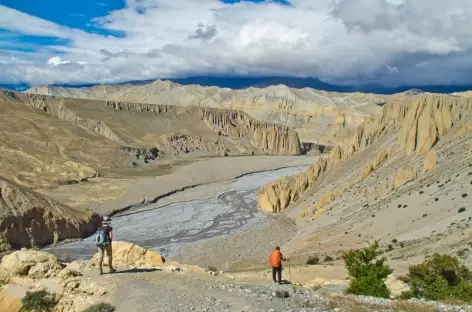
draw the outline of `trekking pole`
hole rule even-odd
[[[292,284],[291,271],[291,263],[289,259],[288,263],[289,261],[289,278],[290,284]]]

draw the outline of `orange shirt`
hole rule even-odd
[[[282,255],[280,251],[278,250],[273,250],[270,256],[269,261],[272,267],[280,267],[281,265],[281,261]]]

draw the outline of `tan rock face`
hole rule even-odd
[[[312,166],[305,172],[296,175],[283,178],[268,184],[258,190],[258,203],[259,209],[269,213],[276,213],[285,209],[293,202],[297,201],[305,190],[316,182],[322,173],[327,170],[327,162],[325,158],[321,158],[316,164]]]
[[[429,94],[414,101],[407,113],[403,122],[399,137],[399,142],[408,155],[415,153],[418,155],[425,155],[434,145],[440,136],[444,136],[453,128],[461,129],[464,123],[468,123],[472,116],[472,99],[468,98],[459,98],[450,96],[434,95]]]
[[[374,170],[374,169],[373,165],[369,165],[363,169],[360,175],[360,179],[363,180],[369,176]]]
[[[394,189],[398,188],[415,179],[417,175],[416,171],[414,168],[410,167],[401,167],[395,174],[393,185],[394,185]]]
[[[426,155],[424,159],[424,161],[423,172],[427,172],[432,170],[436,168],[437,162],[437,154],[435,150],[430,150]]]
[[[41,247],[49,244],[56,243],[67,238],[78,238],[86,234],[94,232],[101,218],[96,214],[88,212],[76,210],[17,184],[0,179],[0,251],[36,246]]]
[[[395,134],[399,131],[398,142],[401,148],[408,154],[425,155],[436,143],[439,138],[452,130],[459,135],[469,130],[472,118],[472,98],[426,94],[417,97],[411,105],[407,102],[393,102],[385,104],[382,108],[382,116],[378,119],[364,123],[358,127],[356,132],[348,139],[333,148],[326,159],[328,168],[334,168],[338,162],[351,158],[354,154],[368,147],[380,137]],[[259,207],[265,211],[276,212],[286,208],[293,202],[297,201],[310,184],[301,182],[317,180],[318,174],[313,175],[308,171],[293,177],[288,177],[272,182],[259,190]],[[396,175],[397,182],[388,187],[396,188],[417,177],[415,172],[402,168]],[[372,166],[373,170],[389,157],[389,152],[382,150],[377,153],[376,158]],[[369,165],[360,176],[365,178],[372,170]]]
[[[2,258],[1,267],[5,270],[12,276],[27,276],[34,279],[55,277],[61,269],[58,259],[52,254],[40,251],[22,249],[22,250],[13,252],[13,253]]]
[[[127,267],[148,268],[152,268],[159,265],[163,264],[165,260],[159,253],[152,251],[146,249],[134,244],[125,242],[117,241],[112,243],[113,255],[113,266],[118,265]],[[98,261],[99,254],[97,253],[93,256],[92,261],[93,263],[97,263]],[[108,259],[105,254],[103,265],[108,265]]]

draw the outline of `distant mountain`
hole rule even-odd
[[[382,94],[392,94],[404,92],[413,89],[418,89],[425,92],[442,93],[447,93],[460,92],[472,90],[472,85],[428,85],[424,86],[418,85],[407,85],[396,87],[391,87],[379,84],[349,85],[344,85],[330,84],[316,78],[280,77],[249,77],[217,76],[193,76],[195,77],[162,79],[160,80],[169,80],[184,85],[190,85],[192,84],[204,86],[215,86],[223,88],[240,89],[245,89],[250,87],[263,88],[276,85],[285,85],[291,88],[310,88],[332,92],[356,92]],[[17,85],[13,84],[0,84],[0,90],[1,88],[17,91],[23,91],[33,86],[22,83]],[[155,80],[144,80],[142,81],[131,81],[113,84],[116,85],[142,85],[150,83]],[[57,84],[53,86],[72,87],[91,87],[98,84]]]

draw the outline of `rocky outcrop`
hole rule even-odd
[[[395,174],[393,184],[394,189],[396,189],[415,179],[417,175],[416,171],[414,168],[406,166],[406,167],[399,168]]]
[[[425,155],[424,159],[423,172],[427,172],[432,170],[436,168],[437,162],[437,154],[435,150],[431,150]]]
[[[194,153],[208,153],[213,156],[228,156],[227,152],[229,151],[226,147],[222,142],[218,140],[213,142],[206,140],[199,136],[193,135],[189,133],[182,133],[178,132],[165,135],[164,134],[165,142],[162,148],[166,154],[174,156],[184,155]]]
[[[201,112],[202,117],[207,123],[212,128],[217,132],[224,135],[237,138],[248,137],[251,143],[262,152],[269,154],[286,155],[301,155],[301,147],[297,132],[285,126],[260,122],[250,117],[245,113],[241,111],[210,109],[202,109]]]
[[[80,238],[94,231],[101,219],[98,215],[83,211],[79,211],[44,196],[29,189],[8,181],[0,179],[0,251],[4,251],[14,249],[19,249],[23,247],[40,247],[59,242],[67,238]]]
[[[124,143],[122,139],[117,134],[101,121],[94,120],[90,118],[79,117],[76,113],[65,106],[63,99],[59,97],[42,95],[32,94],[28,94],[27,97],[29,104],[51,115],[60,119],[76,123],[89,129],[109,139],[120,143]]]
[[[463,126],[467,127],[472,117],[472,98],[459,98],[450,96],[436,95],[429,94],[414,101],[409,109],[402,126],[398,139],[401,147],[405,149],[406,154],[410,155],[414,153],[417,155],[425,155],[435,144],[440,137],[445,135],[452,129],[460,130]]]
[[[472,121],[472,99],[440,95],[424,94],[417,97],[411,105],[404,103],[388,103],[383,106],[383,112],[380,118],[363,124],[359,126],[353,136],[332,149],[326,159],[328,169],[337,166],[339,162],[349,159],[357,153],[365,149],[381,137],[399,132],[397,139],[401,149],[408,155],[414,154],[424,155],[432,148],[439,138],[452,131],[460,135],[471,129],[470,125]],[[288,207],[290,203],[297,201],[300,197],[300,193],[307,189],[305,181],[309,181],[310,171],[292,177],[288,177],[272,182],[259,190],[259,207],[265,211],[273,212],[280,211],[280,207]],[[410,181],[416,177],[417,173],[403,167],[396,175],[396,181],[392,186],[396,188]],[[365,168],[361,175],[361,179],[367,177],[378,166],[390,156],[388,151],[379,151],[373,164]],[[288,185],[288,181],[292,181],[292,185]],[[315,175],[316,181],[319,175]]]
[[[82,312],[88,307],[103,300],[103,296],[108,293],[108,289],[92,281],[88,278],[84,276],[85,271],[90,271],[91,267],[90,263],[86,262],[79,264],[75,262],[67,264],[64,269],[55,256],[46,252],[32,250],[22,249],[4,257],[0,266],[0,273],[4,273],[8,278],[0,290],[0,307],[6,311],[13,312],[21,311],[22,305],[21,299],[25,297],[28,293],[32,293],[44,290],[54,306],[51,311],[58,312]]]
[[[297,201],[305,190],[316,183],[321,175],[327,170],[328,164],[325,158],[321,158],[316,164],[311,166],[307,171],[293,176],[289,176],[272,182],[259,189],[258,194],[258,208],[269,213],[276,213],[285,209],[293,202]]]
[[[159,265],[163,264],[165,260],[160,254],[154,251],[148,250],[137,245],[131,243],[116,241],[112,243],[113,257],[113,265],[128,267],[139,268],[152,268]],[[94,256],[92,260],[93,263],[97,263],[99,256],[97,252]],[[103,262],[104,266],[108,265],[108,259],[106,254]]]
[[[3,257],[1,264],[1,268],[8,272],[10,276],[26,276],[33,279],[50,278],[56,276],[62,268],[57,258],[51,254],[46,252],[23,249],[19,251],[16,251],[9,255]]]

